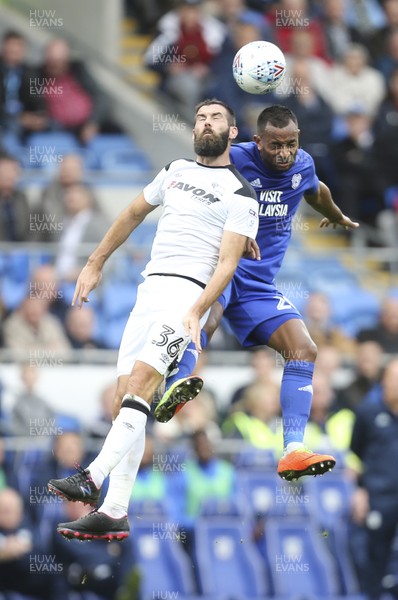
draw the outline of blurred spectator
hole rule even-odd
[[[42,546],[40,538],[27,522],[24,516],[23,501],[18,492],[10,488],[4,488],[0,493],[0,592],[10,592],[22,594],[28,598],[33,596],[45,600],[52,600],[51,585],[51,578],[45,570],[41,567],[44,557],[48,556],[48,549]]]
[[[313,157],[319,178],[333,190],[335,187],[336,175],[331,154],[332,136],[334,117],[333,111],[323,99],[321,94],[316,91],[308,58],[295,58],[290,73],[293,86],[288,96],[283,103],[295,113],[300,124],[300,146]]]
[[[91,189],[84,185],[77,183],[69,186],[65,191],[64,197],[65,213],[64,225],[59,240],[59,251],[55,265],[58,278],[66,280],[75,280],[84,262],[84,255],[79,254],[79,245],[84,243],[96,245],[102,238],[109,227],[109,223],[103,214],[96,210],[94,199]]]
[[[42,95],[50,122],[50,129],[69,131],[75,134],[82,143],[86,143],[98,133],[104,126],[107,118],[108,104],[105,97],[82,63],[71,59],[71,49],[66,39],[56,38],[51,41],[46,48],[43,65],[39,68],[39,75],[44,82],[44,89]]]
[[[304,318],[309,332],[316,345],[320,348],[326,345],[333,345],[342,353],[349,356],[353,354],[356,348],[355,341],[345,335],[343,331],[332,322],[331,305],[328,296],[321,292],[311,292],[304,309]]]
[[[90,423],[88,433],[91,437],[104,439],[108,433],[113,420],[114,400],[116,393],[116,384],[113,382],[105,387],[102,391],[100,397],[100,412],[99,417],[94,422]]]
[[[161,439],[167,442],[189,437],[199,429],[205,430],[213,442],[221,439],[221,432],[218,424],[219,418],[217,403],[217,399],[213,391],[205,383],[204,386],[193,402],[188,402],[171,420],[166,423],[160,423],[153,419],[153,433],[156,439]],[[205,368],[207,355],[206,352],[202,352],[199,356],[197,363],[192,374],[196,376],[203,377],[203,369]],[[162,397],[161,387],[159,392]]]
[[[354,105],[361,105],[365,113],[371,117],[375,116],[382,101],[385,93],[385,84],[384,79],[381,73],[372,67],[368,65],[369,56],[366,48],[359,44],[351,44],[345,52],[341,63],[332,66],[329,76],[328,95],[326,99],[336,114],[341,115],[345,115]]]
[[[241,439],[258,448],[273,449],[278,456],[282,453],[283,446],[279,396],[279,386],[274,383],[265,383],[257,382],[246,388],[240,401],[232,405],[230,414],[222,425],[222,433],[225,438]]]
[[[349,408],[355,411],[371,390],[379,383],[383,367],[383,350],[379,343],[375,341],[369,340],[357,344],[355,371],[354,378],[349,385],[340,390],[338,396],[338,406],[341,408]]]
[[[383,593],[390,592],[396,598],[398,593],[398,583],[396,574],[383,578],[389,573],[387,569],[392,552],[398,521],[398,479],[395,475],[395,466],[398,462],[398,359],[394,358],[387,366],[384,372],[379,396],[377,402],[367,402],[358,407],[357,413],[352,435],[351,448],[363,463],[363,473],[359,480],[359,487],[353,498],[353,519],[365,528],[366,536],[365,547],[367,560],[360,577],[367,599],[378,600],[384,597]]]
[[[274,42],[274,29],[262,13],[263,7],[253,10],[253,2],[247,2],[244,0],[216,0],[214,3],[214,15],[227,26],[230,34],[236,24],[245,22],[250,23],[259,29],[259,36],[256,40],[266,40],[270,42]]]
[[[134,513],[134,502],[156,501],[167,507],[172,501],[168,493],[168,475],[171,471],[166,471],[167,466],[166,462],[159,464],[155,461],[153,437],[146,433],[144,453],[139,468],[132,495],[133,504],[130,506]],[[170,465],[171,470],[174,465]]]
[[[242,399],[246,390],[255,383],[273,384],[277,384],[276,365],[276,360],[277,360],[275,351],[267,347],[257,347],[250,351],[250,364],[252,368],[252,374],[249,382],[238,388],[233,392],[230,404],[232,405]]]
[[[373,34],[385,26],[386,18],[378,0],[350,0],[347,4],[347,21],[350,27],[356,30],[361,37],[368,43]]]
[[[391,295],[384,299],[381,306],[378,324],[372,329],[361,330],[357,336],[359,341],[369,340],[373,340],[379,343],[385,353],[393,354],[398,353],[398,299],[397,295]]]
[[[40,375],[39,368],[35,365],[24,363],[21,367],[21,381],[23,385],[23,389],[16,395],[14,404],[11,415],[10,432],[13,435],[29,437],[32,424],[37,419],[39,422],[46,423],[54,419],[54,410],[38,394],[36,390],[38,380]]]
[[[343,0],[323,0],[321,5],[322,15],[322,25],[325,36],[327,52],[328,57],[333,61],[340,61],[352,42],[358,42],[363,41],[358,35],[357,31],[348,25],[347,20],[346,2]]]
[[[342,359],[343,357],[341,351],[332,343],[330,344],[321,345],[318,349],[315,365],[315,371],[324,374],[333,384],[337,373],[342,366]]]
[[[314,375],[313,382],[313,396],[309,420],[306,429],[304,440],[306,445],[313,450],[332,453],[337,450],[345,454],[345,466],[356,473],[360,471],[360,464],[357,458],[349,450],[353,425],[355,417],[354,412],[346,408],[336,410],[336,399],[335,394],[328,377],[318,372]]]
[[[83,310],[77,309],[74,307],[70,307],[66,313],[65,324],[65,332],[73,349],[94,349],[105,348],[96,338],[96,314],[93,308],[89,306],[85,306]]]
[[[20,168],[16,159],[9,155],[4,153],[0,153],[0,241],[15,241],[20,242],[29,240],[29,205],[25,193],[18,189],[18,182],[20,174]]]
[[[394,71],[394,70],[398,69],[398,24],[397,27],[390,32],[388,36],[388,40],[385,53],[380,56],[376,63],[377,69],[383,74],[388,84],[390,77]]]
[[[27,133],[45,128],[47,124],[44,107],[40,94],[34,92],[38,84],[37,74],[36,70],[26,64],[26,42],[23,36],[17,32],[9,30],[5,33],[1,41],[0,58],[0,128],[5,133],[10,133],[20,138],[23,142]]]
[[[162,77],[161,89],[173,99],[173,106],[180,110],[183,118],[191,121],[195,105],[206,95],[211,60],[220,52],[226,33],[224,26],[219,20],[207,14],[203,9],[201,0],[181,0],[176,9],[165,14],[158,23],[159,34],[147,49],[145,57],[147,65],[160,73]]]
[[[38,203],[35,207],[35,213],[40,216],[42,222],[47,222],[55,225],[52,228],[48,227],[41,232],[39,231],[34,241],[58,241],[60,232],[62,228],[65,215],[65,192],[71,186],[77,184],[84,184],[84,167],[82,159],[78,154],[69,154],[64,156],[55,177],[43,190]]]
[[[36,295],[25,298],[20,307],[7,318],[4,323],[4,342],[6,348],[27,353],[36,364],[45,364],[57,355],[66,356],[70,349],[70,345],[59,320],[48,312],[48,300],[40,295]]]
[[[383,207],[383,183],[378,165],[374,137],[372,129],[372,119],[364,110],[363,105],[359,104],[350,108],[345,117],[346,132],[344,136],[334,144],[333,151],[335,165],[338,176],[337,180],[339,204],[341,210],[350,215],[352,219],[364,222],[375,228],[377,221],[377,216]]]
[[[326,48],[324,32],[319,20],[311,14],[309,0],[279,0],[272,11],[269,12],[268,17],[275,28],[275,33],[276,43],[285,54],[293,54],[292,45],[292,40],[295,34],[299,30],[307,30],[313,39],[313,55],[322,59],[327,60],[328,58]]]
[[[398,187],[397,171],[396,167],[398,163],[398,66],[392,73],[388,82],[388,93],[380,107],[378,115],[375,124],[375,149],[378,160],[378,167],[385,189],[393,186]],[[387,209],[386,216],[390,216],[385,222],[381,220],[380,225],[382,233],[382,239],[386,235],[387,240],[386,245],[390,245],[395,246],[396,240],[395,228],[397,219],[396,214],[398,210],[398,200],[394,201],[393,197],[390,202],[385,204]]]
[[[104,544],[102,540],[92,540],[89,553],[84,544],[70,543],[56,532],[57,522],[69,522],[80,518],[89,513],[90,508],[80,503],[65,502],[62,507],[62,514],[52,521],[52,538],[50,542],[50,550],[53,556],[56,556],[58,564],[62,565],[62,572],[53,577],[53,600],[69,600],[73,597],[81,598],[81,592],[83,586],[85,596],[101,600],[118,599],[118,592],[130,572],[135,568],[132,548],[132,544],[122,544],[118,542],[112,542]],[[132,599],[137,596],[130,596]]]
[[[212,443],[204,430],[197,430],[191,437],[191,445],[195,456],[184,461],[185,469],[173,472],[170,484],[172,499],[170,503],[171,518],[181,527],[180,538],[184,540],[187,548],[191,548],[191,541],[193,537],[195,523],[201,512],[201,507],[205,500],[215,499],[222,500],[229,500],[234,497],[236,483],[234,468],[230,463],[215,456]]]
[[[297,93],[297,89],[304,85],[300,79],[303,70],[302,68],[298,77],[293,75],[296,61],[305,61],[307,72],[306,79],[310,79],[314,91],[325,99],[328,97],[330,83],[328,78],[330,69],[329,65],[325,60],[314,55],[314,36],[312,31],[307,28],[299,28],[291,33],[291,51],[285,55],[287,68],[285,76],[275,93],[276,97],[294,94]]]
[[[73,419],[70,423],[68,418],[59,417],[57,420],[57,429],[60,433],[54,437],[52,451],[44,454],[42,459],[35,467],[34,471],[30,475],[30,484],[29,488],[43,489],[47,490],[47,484],[49,479],[66,477],[76,472],[76,465],[85,464],[89,458],[85,445],[85,441],[79,427],[79,424]],[[67,424],[63,425],[64,421]]]
[[[374,32],[368,41],[368,47],[373,60],[377,63],[380,57],[386,54],[389,35],[392,31],[398,27],[398,0],[380,0],[386,21],[381,28]]]
[[[0,435],[0,491],[7,487],[18,488],[18,483],[17,476],[15,472],[12,457],[11,459],[10,454],[6,455],[5,444],[4,442],[5,438]]]
[[[48,308],[50,313],[64,322],[65,317],[68,306],[64,298],[64,292],[60,289],[59,282],[57,279],[54,265],[48,263],[39,266],[34,269],[31,275],[31,279],[29,283],[29,289],[30,295],[39,295],[48,302]]]
[[[198,430],[205,430],[207,434],[212,441],[216,441],[222,436],[218,424],[218,415],[217,408],[214,397],[204,389],[203,389],[193,402],[188,402],[168,423],[161,423],[154,421],[153,430],[154,438],[168,442],[185,439],[191,436]],[[195,369],[194,374],[198,374]]]

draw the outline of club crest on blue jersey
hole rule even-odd
[[[302,179],[302,175],[299,173],[297,173],[292,175],[291,184],[293,189],[297,189]]]

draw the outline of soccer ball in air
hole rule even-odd
[[[245,91],[252,94],[264,94],[276,89],[281,82],[286,72],[286,63],[284,55],[278,46],[266,41],[255,41],[247,44],[240,48],[234,57],[232,69],[234,78],[239,87]]]

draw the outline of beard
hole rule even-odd
[[[195,134],[194,141],[194,150],[197,155],[205,157],[216,157],[222,155],[228,147],[229,137],[229,129],[219,134],[213,133],[210,135],[204,135],[205,132],[200,135]]]

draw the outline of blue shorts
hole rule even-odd
[[[279,291],[275,285],[255,280],[248,282],[235,277],[218,299],[224,310],[224,315],[234,334],[244,348],[261,345],[267,345],[272,334],[285,322],[292,319],[302,319],[301,315],[294,305]],[[265,324],[262,328],[262,339],[256,339],[255,330],[259,324]]]

